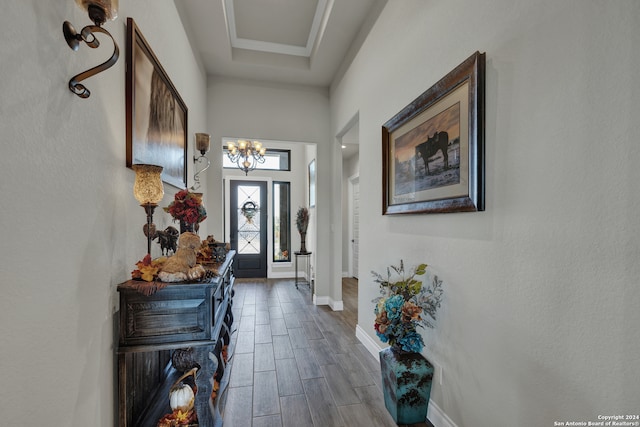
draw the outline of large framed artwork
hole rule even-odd
[[[178,188],[187,188],[187,107],[139,29],[132,18],[127,18],[126,89],[126,109],[127,143],[126,164],[128,168],[135,164],[155,164],[163,167],[162,177],[163,181]]]
[[[484,97],[485,53],[475,53],[384,124],[382,128],[383,163],[383,214],[441,213],[454,212],[483,211],[485,199],[484,142]]]

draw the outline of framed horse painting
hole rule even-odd
[[[437,213],[483,211],[485,198],[484,149],[484,91],[485,53],[476,52],[393,117],[382,126],[383,166],[383,214]]]
[[[127,131],[126,160],[127,167],[139,163],[163,166],[162,181],[182,189],[187,187],[187,107],[132,17],[127,19],[126,116]]]

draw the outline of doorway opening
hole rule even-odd
[[[343,276],[357,278],[359,274],[359,218],[360,195],[359,186],[359,118],[357,114],[345,128],[343,132],[338,138],[342,148],[342,186],[343,190],[342,205],[343,218],[342,235],[342,250]]]
[[[233,238],[233,248],[238,250],[237,258],[240,271],[235,277],[294,278],[294,253],[300,246],[300,235],[295,230],[295,213],[298,207],[308,206],[309,185],[308,176],[308,164],[316,158],[316,145],[312,143],[266,140],[260,141],[273,152],[289,154],[285,157],[280,155],[279,166],[252,171],[247,175],[237,167],[223,169],[223,196],[224,204],[222,221],[224,239],[231,244]],[[315,246],[316,242],[315,225],[315,211],[311,216],[306,242],[308,250],[313,252],[311,263],[311,276],[315,271]],[[243,205],[250,216],[254,202],[261,215],[266,215],[266,224],[262,222],[249,224],[244,223]],[[238,187],[259,185],[255,183],[265,184],[261,191],[262,201],[258,201],[257,194],[246,195],[246,190],[238,194]],[[224,137],[222,144],[222,157],[227,156],[225,146],[230,138]],[[254,253],[243,254],[243,242],[246,250]],[[259,251],[260,259],[255,259]],[[254,271],[244,274],[244,270]],[[232,188],[231,182],[237,181]],[[231,226],[232,217],[236,218]],[[266,244],[266,248],[257,244]]]

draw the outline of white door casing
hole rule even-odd
[[[349,178],[349,184],[350,222],[349,226],[350,242],[350,257],[349,255],[350,276],[353,277],[358,278],[359,253],[359,176],[356,175]]]

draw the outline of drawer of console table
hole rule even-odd
[[[125,346],[176,342],[196,340],[210,340],[212,327],[213,307],[219,286],[215,283],[201,284],[171,285],[159,290],[152,295],[146,296],[125,287],[119,287],[120,297],[120,345]]]

